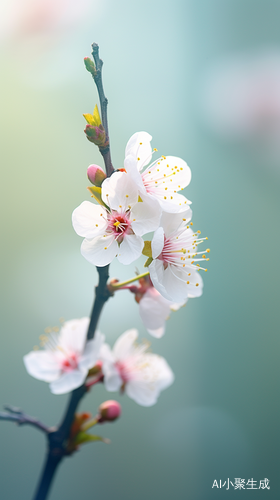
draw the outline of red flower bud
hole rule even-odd
[[[93,165],[95,164],[88,166],[87,173],[88,179],[89,179],[91,183],[98,187],[101,187],[102,182],[106,177],[106,175],[102,169],[97,165]]]

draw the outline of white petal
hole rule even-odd
[[[160,225],[163,229],[166,236],[167,237],[169,237],[173,232],[177,231],[180,226],[187,225],[190,220],[191,220],[192,216],[192,211],[190,207],[189,207],[181,213],[171,213],[163,212],[161,218]]]
[[[99,236],[91,240],[84,239],[81,246],[81,252],[84,257],[91,263],[99,267],[103,267],[112,262],[114,258],[118,253],[119,247],[115,239],[114,235],[107,234]]]
[[[171,302],[162,297],[158,291],[154,288],[150,288],[144,295],[139,304],[139,313],[142,320],[145,326],[151,335],[155,336],[159,338],[164,334],[165,328],[165,321],[170,313],[170,306]]]
[[[126,385],[126,394],[139,404],[143,406],[150,406],[156,403],[158,397],[161,391],[171,385],[174,380],[174,375],[164,358],[161,357],[154,354],[145,354],[143,357],[143,368],[139,374],[139,378],[129,381]]]
[[[164,232],[162,227],[160,227],[155,231],[154,236],[152,242],[151,241],[152,255],[153,259],[155,259],[161,254],[164,244]]]
[[[87,371],[73,370],[73,371],[62,374],[61,377],[56,380],[50,384],[50,389],[53,394],[62,394],[67,393],[81,386],[86,379]]]
[[[177,312],[180,308],[185,306],[188,300],[189,299],[185,299],[184,301],[177,303],[172,303],[170,306],[171,311]]]
[[[150,196],[146,194],[140,193],[142,201],[134,205],[131,210],[132,228],[135,233],[140,236],[152,231],[156,230],[159,226],[162,211],[158,201],[154,199]]]
[[[175,301],[177,299],[173,299],[171,295],[169,295],[163,282],[164,282],[164,274],[166,270],[164,267],[163,261],[156,259],[155,258],[149,267],[150,275],[151,280],[154,286],[159,292],[162,296],[171,301]]]
[[[74,229],[79,236],[85,237],[89,239],[93,238],[102,233],[106,229],[108,224],[107,219],[107,214],[105,208],[87,201],[85,201],[73,211],[72,218],[72,222]]]
[[[100,351],[100,359],[102,362],[102,371],[104,375],[104,380],[105,386],[108,391],[116,391],[120,389],[123,382],[117,369],[115,365],[115,360],[116,362],[115,356],[112,352],[108,344],[103,344]]]
[[[40,380],[47,382],[51,382],[55,380],[59,377],[61,372],[60,365],[58,361],[52,352],[47,351],[33,351],[28,354],[24,356],[23,360],[27,371],[30,375]]]
[[[79,369],[86,370],[90,369],[91,368],[95,365],[99,358],[100,350],[105,338],[104,334],[103,336],[99,331],[96,331],[93,339],[87,341],[84,351],[81,358],[80,357],[79,365]]]
[[[157,199],[160,204],[163,211],[170,213],[181,213],[181,212],[186,210],[186,207],[193,203],[184,196],[184,195],[177,193],[173,193],[172,195],[173,199],[171,200],[166,199],[166,201],[161,195],[157,196]]]
[[[127,265],[131,263],[140,257],[142,250],[144,246],[144,242],[141,237],[134,234],[130,235],[126,234],[119,248],[118,259],[121,263]]]
[[[82,353],[84,350],[89,323],[89,318],[85,317],[84,318],[71,320],[64,323],[61,329],[58,340],[58,344],[67,352],[74,353]]]
[[[125,172],[114,172],[110,177],[105,179],[102,184],[102,199],[110,208],[119,212],[125,212],[129,207],[134,205],[138,200],[138,188],[136,184],[133,180],[130,175]]]
[[[125,153],[125,157],[132,155],[137,161],[137,165],[139,172],[146,165],[149,163],[152,157],[152,149],[150,143],[152,139],[151,135],[145,132],[137,132],[130,138],[126,146]]]
[[[117,340],[114,345],[113,349],[113,353],[116,359],[119,360],[123,360],[129,356],[134,350],[134,346],[133,345],[138,337],[138,332],[136,329],[132,329],[123,333]]]

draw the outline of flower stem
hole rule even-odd
[[[113,292],[116,290],[120,289],[127,285],[140,279],[150,274],[148,270],[147,272],[144,273],[136,276],[128,280],[122,282],[112,283],[111,283],[108,285],[110,290]]]
[[[114,169],[111,162],[108,125],[107,110],[108,100],[105,96],[102,80],[102,71],[103,61],[99,57],[99,48],[98,44],[94,43],[92,45],[92,53],[95,63],[96,68],[96,72],[93,77],[98,91],[100,102],[102,120],[102,124],[105,130],[106,136],[106,141],[108,141],[108,146],[105,148],[99,150],[102,155],[104,160],[107,176],[109,176],[113,173]]]
[[[89,421],[85,423],[81,426],[81,431],[85,432],[92,427],[98,423],[98,419],[96,418],[94,418]]]

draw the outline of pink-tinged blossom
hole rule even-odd
[[[177,192],[184,189],[190,183],[191,177],[191,171],[185,161],[180,158],[171,156],[162,156],[150,164],[153,152],[150,144],[152,136],[145,132],[136,132],[129,140],[126,147],[124,165],[127,172],[132,175],[139,188],[140,194],[148,194],[149,197],[156,199],[159,203],[163,211],[174,213],[184,211],[191,202]]]
[[[160,338],[164,335],[166,320],[169,318],[171,311],[176,311],[185,305],[187,301],[187,299],[179,303],[175,303],[163,297],[154,287],[149,276],[149,275],[139,279],[138,284],[126,287],[133,293],[135,294],[135,299],[139,306],[139,313],[145,327],[149,333],[151,335],[156,338]]]
[[[126,394],[138,404],[144,406],[150,406],[155,404],[161,391],[171,385],[174,380],[174,374],[163,357],[147,352],[148,344],[143,344],[137,345],[136,340],[138,336],[138,331],[133,329],[126,332],[120,336],[111,350],[108,344],[103,344],[100,355],[103,362],[104,383],[107,390],[112,391],[124,390]]]
[[[93,340],[86,340],[89,323],[89,318],[82,318],[65,322],[61,329],[59,334],[53,332],[47,337],[43,339],[44,350],[32,351],[23,358],[26,369],[31,376],[49,383],[51,392],[55,394],[61,394],[69,392],[82,385],[88,375],[88,370],[94,366],[98,361],[100,348],[104,340],[104,336],[97,331]]]
[[[149,267],[151,281],[162,296],[171,301],[180,302],[188,298],[200,296],[202,294],[203,282],[199,272],[201,269],[207,271],[198,262],[209,260],[207,253],[211,251],[208,249],[201,252],[197,251],[198,245],[206,239],[200,237],[200,231],[194,233],[190,227],[192,223],[188,224],[191,218],[191,211],[189,208],[185,213],[179,214],[173,214],[163,213],[160,226],[155,233],[151,244],[153,261]]]
[[[186,304],[187,300],[186,299],[180,303],[175,303],[169,300],[164,297],[153,287],[148,288],[146,292],[140,300],[139,305],[139,313],[144,325],[149,333],[151,335],[156,338],[160,338],[164,335],[165,331],[165,324],[170,315],[171,311],[175,311]]]
[[[142,196],[139,202],[138,188],[131,177],[125,172],[116,172],[110,177],[105,179],[102,184],[102,199],[106,206],[95,205],[87,200],[74,210],[72,217],[73,227],[78,235],[85,237],[81,246],[81,253],[88,261],[97,266],[104,266],[110,263],[116,255],[122,264],[129,264],[138,258],[141,254],[144,244],[142,237],[145,233],[155,230],[159,225],[161,210],[157,202],[147,196]]]

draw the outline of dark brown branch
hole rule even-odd
[[[113,173],[114,169],[112,165],[111,159],[109,137],[107,110],[108,100],[105,96],[102,80],[102,71],[103,61],[99,57],[99,48],[98,44],[94,43],[92,45],[92,53],[95,63],[96,68],[96,72],[93,76],[98,92],[100,101],[102,124],[105,130],[106,134],[106,141],[108,141],[108,146],[100,151],[103,157],[106,169],[107,176],[109,176]]]

